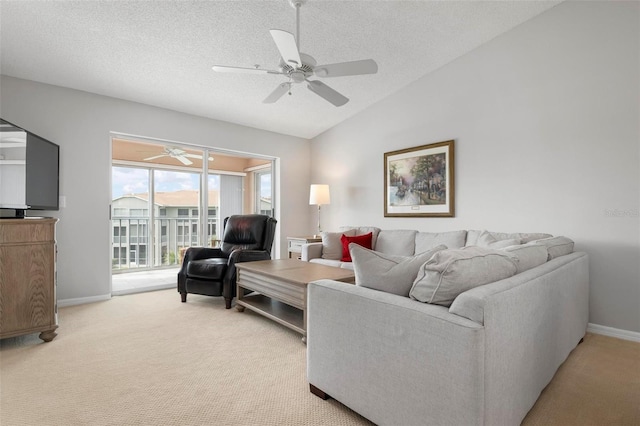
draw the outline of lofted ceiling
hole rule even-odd
[[[300,10],[300,51],[312,55],[320,65],[371,58],[378,63],[378,74],[328,78],[321,81],[351,99],[345,106],[335,107],[300,84],[294,85],[291,96],[286,95],[274,104],[261,103],[279,84],[287,81],[285,76],[218,73],[211,71],[214,65],[277,69],[280,56],[269,31],[274,28],[296,33],[295,10],[287,0],[219,1],[4,1],[0,2],[0,72],[6,75],[71,88],[304,138],[312,138],[484,43],[556,5],[561,1],[341,1],[309,0]]]

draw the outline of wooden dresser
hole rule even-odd
[[[56,256],[55,227],[57,218],[25,218],[23,219],[0,219],[0,339],[8,337],[40,332],[39,337],[46,342],[53,340],[58,326],[57,317],[56,276]]]

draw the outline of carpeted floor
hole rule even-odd
[[[190,295],[187,304],[181,303],[174,289],[116,297],[108,301],[59,309],[59,335],[50,343],[43,343],[34,335],[2,340],[0,344],[0,426],[27,425],[368,425],[368,421],[334,400],[323,401],[309,392],[305,376],[305,347],[300,335],[249,311],[225,310],[222,298]],[[586,339],[570,356],[524,421],[526,425],[640,424],[640,344],[588,334]]]

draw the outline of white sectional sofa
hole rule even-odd
[[[379,425],[519,425],[556,371],[585,334],[588,320],[588,256],[569,247],[532,242],[549,236],[545,234],[510,234],[476,231],[460,231],[432,234],[413,231],[379,231],[373,248],[384,251],[380,265],[395,255],[408,256],[417,255],[444,243],[451,249],[438,252],[420,268],[428,273],[437,273],[438,260],[450,263],[451,253],[463,255],[477,251],[476,245],[510,246],[507,251],[520,244],[544,246],[548,257],[535,264],[525,262],[510,272],[511,276],[463,291],[451,302],[422,303],[424,292],[415,291],[415,282],[409,295],[377,290],[369,287],[324,280],[309,283],[307,307],[307,374],[312,392],[321,397],[332,397]],[[332,260],[334,266],[353,267],[335,259],[322,259],[317,243],[303,250],[303,258],[322,263]],[[504,256],[487,247],[484,252],[505,262]],[[352,254],[357,265],[361,258],[352,245]],[[448,270],[452,274],[469,272],[462,269]],[[356,267],[356,279],[364,274]]]

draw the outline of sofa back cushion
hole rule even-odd
[[[492,232],[480,230],[467,230],[467,237],[465,246],[475,246],[479,245],[478,240],[480,236],[483,232],[488,232],[492,236],[498,241],[503,240],[514,239],[520,239],[522,244],[527,243],[534,240],[546,238],[551,237],[551,234],[541,233],[510,233]]]
[[[415,252],[415,239],[417,232],[416,230],[380,230],[376,243],[373,247],[375,251],[387,254],[399,256],[412,256]]]
[[[563,236],[559,236],[557,237],[553,237],[540,239],[529,242],[528,244],[537,245],[541,245],[547,248],[548,255],[548,260],[550,260],[560,256],[566,255],[573,252],[574,246],[573,240]]]
[[[466,237],[466,230],[459,230],[457,231],[453,231],[437,233],[427,232],[418,232],[415,237],[415,254],[417,254],[430,250],[439,245],[446,245],[449,249],[465,247]]]
[[[367,249],[353,243],[349,247],[353,262],[356,285],[407,297],[421,265],[434,255],[438,251],[446,249],[445,245],[441,245],[415,256],[401,256],[391,255]]]
[[[322,258],[332,260],[341,260],[343,253],[343,246],[341,240],[342,235],[351,236],[355,236],[355,230],[353,229],[337,232],[323,232],[321,233],[323,249],[322,247]]]
[[[517,270],[516,260],[506,253],[498,250],[473,246],[464,248],[439,251],[421,266],[409,294],[411,298],[423,302],[441,305],[449,307],[458,295],[472,288],[513,276]]]

